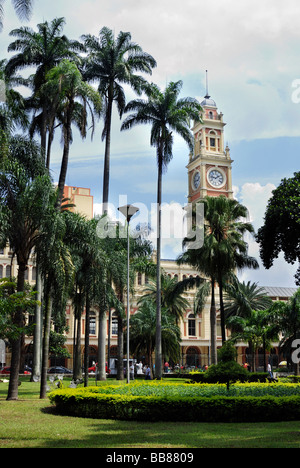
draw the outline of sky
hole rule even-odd
[[[272,192],[284,177],[292,177],[294,172],[299,170],[300,134],[300,27],[300,2],[296,0],[279,1],[275,0],[216,0],[212,1],[202,0],[88,0],[35,0],[32,19],[23,25],[36,29],[36,24],[63,16],[66,21],[64,32],[69,38],[79,39],[82,34],[98,35],[101,28],[106,25],[117,34],[121,31],[130,31],[133,40],[156,59],[157,65],[149,79],[163,89],[171,81],[184,81],[180,97],[191,96],[201,101],[206,92],[206,70],[208,70],[208,92],[216,102],[219,112],[224,113],[225,129],[225,141],[228,145],[233,163],[233,181],[235,197],[248,208],[250,219],[256,230],[262,225],[266,207]],[[150,129],[146,126],[120,133],[121,122],[114,108],[111,155],[110,201],[115,208],[125,202],[151,207],[156,201],[157,170],[155,149],[150,146]],[[93,140],[89,136],[83,142],[74,130],[74,141],[71,148],[66,185],[89,187],[94,198],[95,214],[99,211],[102,198],[102,185],[104,144],[101,140],[103,121],[99,121]],[[173,158],[163,179],[163,201],[167,204],[177,203],[183,206],[187,203],[187,181],[188,147],[176,136],[173,149]],[[295,287],[294,276],[297,267],[286,263],[282,255],[268,271],[260,264],[259,271],[244,270],[240,275],[240,279],[266,286]],[[16,16],[10,2],[5,1],[4,29],[0,34],[0,46],[3,58],[8,57],[7,46],[13,39],[8,32],[22,25]],[[51,168],[53,179],[58,180],[62,151],[59,132],[57,133],[52,156]],[[163,258],[175,258],[181,251],[181,239],[164,239],[163,244]],[[249,254],[259,259],[259,248],[253,238],[248,238]],[[127,101],[135,97],[131,91],[126,89]]]

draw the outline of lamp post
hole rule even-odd
[[[129,282],[130,254],[129,231],[129,224],[131,219],[133,215],[137,213],[140,210],[132,205],[126,205],[118,208],[118,210],[123,214],[126,219],[127,223],[127,383],[131,382],[130,381],[129,364],[129,321],[130,315],[129,294]]]

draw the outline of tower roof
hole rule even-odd
[[[204,98],[202,102],[201,103],[202,108],[204,106],[217,108],[216,102],[207,94]]]

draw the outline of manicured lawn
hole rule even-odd
[[[19,401],[15,402],[6,401],[8,383],[0,383],[0,448],[120,448],[124,449],[137,448],[180,448],[184,449],[193,448],[300,448],[300,421],[269,423],[244,423],[237,424],[227,423],[186,423],[164,422],[152,423],[142,422],[87,419],[57,416],[49,405],[49,400],[39,400],[39,384],[30,383],[27,377],[19,388]]]

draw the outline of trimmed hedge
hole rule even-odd
[[[219,379],[218,377],[214,378],[210,377],[207,372],[200,372],[194,371],[196,372],[191,372],[187,374],[178,374],[179,379],[180,378],[189,379],[193,381],[193,382],[202,383],[219,383]],[[252,373],[247,372],[244,378],[240,376],[239,381],[242,382],[264,382],[268,379],[269,375],[268,373],[256,372],[250,372]],[[233,375],[232,380],[236,380]]]
[[[139,396],[98,393],[94,390],[87,388],[63,389],[55,391],[49,394],[50,402],[55,405],[58,413],[60,414],[91,418],[148,421],[182,421],[205,422],[250,422],[300,420],[300,396],[277,397],[271,396],[257,397],[247,396],[239,397],[223,396],[203,397],[155,396]]]

